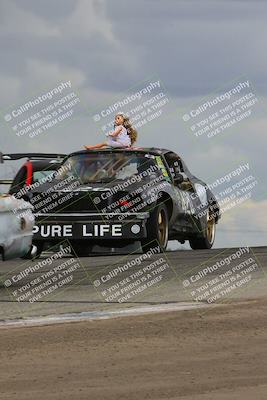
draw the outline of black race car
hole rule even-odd
[[[70,154],[65,160],[51,180],[33,186],[25,195],[34,207],[37,224],[34,230],[34,242],[41,254],[44,244],[52,245],[68,239],[75,255],[88,255],[95,244],[116,247],[127,245],[135,241],[140,241],[144,252],[153,247],[161,251],[165,250],[169,239],[176,239],[183,244],[188,239],[192,249],[208,249],[212,247],[215,237],[215,225],[220,217],[219,206],[214,196],[205,183],[191,174],[181,157],[169,150],[164,149],[135,147],[127,149],[109,149],[80,151]]]

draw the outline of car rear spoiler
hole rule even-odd
[[[33,160],[52,159],[60,159],[60,160],[66,157],[68,155],[67,154],[47,153],[16,153],[4,154],[0,152],[0,164],[10,160],[18,160],[22,158],[28,158],[28,160]]]
[[[9,186],[12,185],[13,181],[12,179],[10,180],[4,179],[0,179],[0,185],[5,185]],[[3,193],[0,189],[0,195],[7,194],[5,188]]]

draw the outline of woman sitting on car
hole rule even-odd
[[[115,128],[113,132],[106,134],[108,138],[107,141],[94,145],[86,146],[83,147],[88,150],[96,149],[108,146],[118,148],[127,148],[132,146],[136,142],[137,138],[137,132],[130,122],[129,118],[122,113],[118,113],[115,117]]]

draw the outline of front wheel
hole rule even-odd
[[[203,237],[199,238],[193,238],[189,239],[190,247],[195,250],[200,249],[210,249],[213,245],[215,240],[216,226],[215,220],[213,215],[212,214],[211,210],[208,210],[207,214],[207,218],[206,225]]]
[[[143,252],[146,252],[152,248],[159,246],[159,252],[166,250],[168,242],[168,232],[169,228],[168,213],[166,206],[163,204],[158,204],[151,213],[146,225],[147,231],[147,238],[141,240],[141,243]]]
[[[44,243],[42,242],[36,241],[38,242],[33,241],[33,246],[37,247],[36,248],[36,251],[34,255],[32,255],[32,249],[30,249],[28,253],[20,258],[24,259],[35,259],[40,257],[42,252],[43,252],[44,247]]]

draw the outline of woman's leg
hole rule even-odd
[[[91,145],[89,146],[85,145],[84,148],[88,150],[101,148],[107,146],[107,142],[103,142],[95,145]]]

